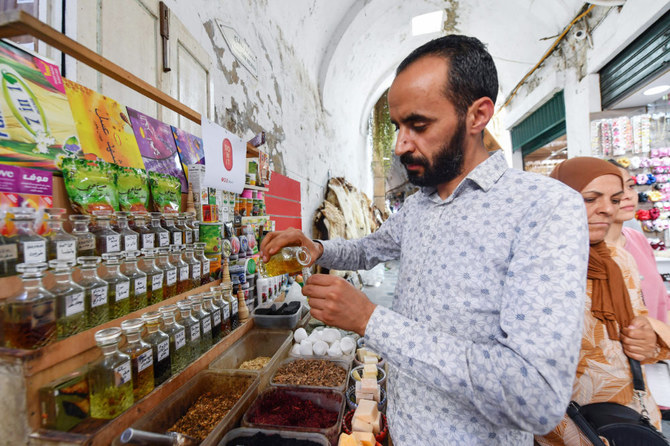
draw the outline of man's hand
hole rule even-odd
[[[310,239],[300,230],[294,228],[290,228],[286,230],[268,233],[263,239],[260,248],[261,255],[264,262],[268,261],[270,257],[280,251],[283,247],[292,246],[302,246],[308,249],[312,259],[309,266],[315,263],[318,258],[323,254],[323,246],[319,243],[315,243]]]
[[[322,321],[328,325],[355,332],[363,336],[369,319],[377,306],[367,298],[367,296],[345,280],[339,277],[331,275],[316,274],[311,276],[307,281],[302,290],[303,294],[308,297],[312,316]]]
[[[630,323],[628,327],[622,327],[620,338],[622,344],[624,353],[629,357],[637,360],[641,362],[655,357],[657,353],[657,336],[647,318],[643,316],[636,316]]]

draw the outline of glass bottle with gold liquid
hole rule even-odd
[[[12,210],[13,217],[10,219],[14,225],[13,235],[8,240],[17,244],[18,252],[17,263],[33,264],[36,263],[46,263],[47,259],[47,248],[46,239],[37,234],[33,228],[36,216],[35,211],[31,208],[17,208]]]
[[[90,232],[88,226],[90,222],[90,216],[86,215],[70,215],[69,218],[73,226],[72,235],[77,239],[77,257],[84,256],[95,256],[95,250],[96,242],[95,235]]]
[[[173,246],[180,246],[184,244],[184,235],[183,231],[175,226],[176,214],[165,213],[162,215],[162,219],[165,223],[164,228],[170,232],[170,244]]]
[[[21,263],[16,266],[17,271],[21,274],[21,279],[23,283],[23,290],[17,295],[6,300],[5,305],[5,313],[3,322],[6,347],[21,349],[35,349],[43,347],[55,341],[57,328],[56,321],[56,297],[44,288],[42,282],[47,265],[46,263],[35,263],[31,264]]]
[[[175,227],[179,229],[183,232],[183,244],[188,245],[192,244],[194,242],[193,229],[185,223],[188,217],[187,213],[180,213],[177,217]]]
[[[141,333],[146,322],[139,318],[125,320],[121,324],[121,328],[126,337],[126,344],[121,348],[121,352],[130,356],[131,364],[134,401],[138,401],[149,393],[154,389],[154,370],[152,347],[141,339]]]
[[[145,342],[152,346],[152,350],[154,367],[154,385],[158,386],[170,378],[172,373],[171,366],[171,361],[169,339],[167,334],[160,330],[160,326],[162,321],[161,313],[157,311],[153,311],[142,314],[142,318],[146,323],[147,332],[143,338]]]
[[[192,349],[187,347],[186,332],[185,327],[175,321],[175,315],[177,310],[177,306],[173,304],[167,306],[163,306],[159,308],[163,321],[163,332],[169,337],[169,341],[171,362],[171,373],[174,375],[184,369],[190,362],[192,355]]]
[[[230,313],[230,306],[228,302],[223,298],[223,287],[219,285],[210,287],[210,291],[212,292],[214,297],[213,302],[220,308],[221,312],[221,320],[222,337],[228,335],[232,331]]]
[[[195,258],[195,247],[191,244],[187,244],[184,248],[184,254],[182,258],[189,266],[189,276],[191,284],[190,283],[191,288],[196,288],[201,285],[202,275],[202,265],[200,261]]]
[[[63,221],[66,210],[62,208],[54,208],[50,209],[44,209],[49,217],[47,224],[48,232],[44,235],[47,237],[48,253],[49,260],[67,260],[76,261],[77,251],[77,238],[67,233],[63,228]]]
[[[130,279],[120,272],[120,266],[124,255],[119,252],[114,253],[105,253],[102,256],[105,261],[104,266],[105,272],[102,277],[109,285],[109,292],[108,297],[110,320],[124,316],[130,312]]]
[[[239,306],[237,298],[233,294],[233,287],[232,283],[222,283],[222,295],[223,299],[227,301],[229,305],[230,311],[231,330],[238,328],[240,324],[239,319]]]
[[[164,295],[163,285],[164,279],[164,272],[156,266],[157,250],[156,248],[144,248],[141,250],[143,255],[141,264],[139,269],[147,275],[147,293],[148,305],[152,305],[164,301]]]
[[[207,284],[211,282],[210,271],[210,260],[205,256],[204,252],[206,244],[203,242],[194,243],[195,253],[195,257],[201,264],[201,284],[203,285]]]
[[[85,289],[72,281],[71,272],[75,264],[75,260],[50,260],[49,265],[52,269],[55,281],[55,285],[48,290],[56,297],[57,339],[63,339],[86,330],[87,326],[87,316],[85,310]]]
[[[121,251],[136,251],[140,249],[140,245],[139,234],[129,227],[129,222],[130,212],[124,211],[119,211],[114,214],[115,223],[112,229],[121,235]]]
[[[309,252],[306,248],[299,246],[283,247],[279,252],[269,258],[267,262],[259,261],[259,267],[261,274],[269,277],[302,272],[303,268],[308,266],[311,261],[311,256]]]
[[[124,254],[124,259],[122,263],[121,270],[123,274],[130,279],[130,295],[129,300],[130,312],[134,312],[146,307],[148,304],[148,279],[147,274],[142,271],[138,268],[138,258],[141,252],[136,250],[134,251],[126,251]]]
[[[199,242],[199,223],[196,218],[195,212],[191,211],[193,212],[187,212],[186,215],[187,215],[186,224],[193,232],[193,241],[194,243]]]
[[[194,362],[200,355],[201,349],[201,325],[198,319],[191,314],[191,303],[185,300],[177,302],[177,307],[181,315],[181,319],[179,322],[185,329],[187,347],[189,348],[189,363]]]
[[[162,213],[158,212],[149,212],[151,223],[149,229],[155,234],[154,241],[154,247],[158,248],[165,247],[169,247],[171,243],[171,233],[167,230],[161,226]]]
[[[214,297],[215,293],[211,292],[202,293],[202,305],[204,310],[209,312],[211,320],[212,340],[213,345],[222,339],[222,323],[221,310],[218,305],[214,301]]]
[[[177,294],[185,293],[191,289],[191,283],[189,273],[189,266],[182,258],[183,246],[179,245],[170,247],[170,261],[177,269],[178,274],[177,281]]]
[[[211,316],[209,312],[202,307],[202,296],[198,294],[199,295],[190,296],[189,300],[191,304],[191,314],[199,321],[201,329],[201,336],[200,353],[201,355],[207,352],[212,345],[212,329]]]
[[[96,241],[96,255],[100,256],[104,254],[111,253],[120,252],[122,247],[121,242],[121,235],[111,228],[111,220],[112,216],[110,211],[102,210],[97,211],[93,211],[95,226],[90,226],[90,231],[95,235]]]
[[[164,274],[163,291],[164,300],[177,295],[177,284],[178,272],[176,266],[170,263],[170,248],[166,247],[158,248],[157,263],[157,267],[162,270]]]
[[[110,320],[110,309],[108,301],[109,289],[109,284],[98,276],[97,272],[98,266],[101,262],[101,258],[96,256],[82,256],[77,259],[78,264],[80,265],[81,277],[77,283],[85,290],[85,310],[87,321],[87,328],[92,328],[102,324]]]
[[[118,347],[121,337],[121,330],[117,327],[112,327],[95,332],[95,340],[102,353],[101,357],[89,365],[87,378],[89,387],[90,407],[90,414],[92,418],[103,419],[113,419],[132,406],[134,401],[131,362],[129,355],[120,352]]]
[[[147,222],[149,218],[148,213],[144,212],[132,212],[132,224],[131,229],[138,233],[140,238],[140,249],[149,249],[155,247],[155,240],[156,234],[152,230],[147,227]]]
[[[18,258],[18,251],[16,242],[11,240],[5,236],[7,230],[6,225],[6,221],[7,211],[0,209],[0,277],[4,277],[16,274],[16,266]],[[1,338],[0,340],[0,346],[3,345]],[[0,322],[2,319],[0,316]]]

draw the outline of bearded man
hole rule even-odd
[[[395,153],[401,157],[411,182],[423,188],[413,196],[374,233],[359,240],[312,241],[296,229],[268,234],[260,247],[265,260],[284,246],[299,245],[307,247],[320,265],[336,269],[369,269],[381,262],[400,258],[398,281],[391,310],[376,306],[362,293],[344,280],[330,275],[314,275],[304,284],[303,293],[310,298],[311,314],[325,323],[361,334],[369,347],[388,360],[388,417],[394,445],[532,445],[532,433],[547,433],[562,419],[570,398],[580,346],[588,253],[588,232],[582,196],[549,178],[508,168],[502,152],[489,154],[483,143],[483,130],[493,115],[498,86],[495,64],[483,44],[475,38],[453,35],[431,41],[414,51],[401,63],[388,95],[390,115],[398,130]]]

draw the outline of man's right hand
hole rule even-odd
[[[318,258],[323,254],[323,247],[320,243],[316,243],[310,239],[300,230],[294,228],[290,228],[286,230],[268,233],[263,239],[260,248],[261,255],[264,262],[267,262],[271,256],[275,254],[284,247],[291,246],[302,246],[309,250],[312,259],[310,266],[315,263]]]

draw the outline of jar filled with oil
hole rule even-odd
[[[147,333],[142,339],[152,347],[152,351],[154,367],[154,385],[157,386],[169,379],[172,373],[170,350],[169,336],[160,329],[160,325],[162,320],[161,314],[157,311],[153,311],[142,314],[142,318],[146,323]]]
[[[126,251],[124,254],[124,259],[122,263],[121,270],[123,274],[130,279],[129,306],[131,312],[137,311],[144,308],[148,305],[148,281],[147,274],[142,271],[138,268],[138,258],[141,251]]]
[[[170,250],[168,247],[158,248],[157,263],[157,267],[162,270],[164,274],[163,291],[163,298],[166,299],[176,296],[177,292],[177,280],[178,272],[176,266],[171,263],[169,259],[170,255]]]
[[[147,275],[147,294],[148,304],[151,305],[161,302],[164,298],[163,281],[164,283],[164,272],[156,266],[157,249],[153,248],[143,248],[142,251],[143,256],[139,269]]]
[[[123,255],[120,251],[115,253],[105,253],[102,256],[105,261],[104,265],[106,270],[102,277],[109,285],[109,289],[108,300],[110,312],[110,320],[124,316],[130,312],[130,279],[119,271]]]
[[[82,256],[77,259],[81,272],[81,277],[77,283],[85,289],[85,309],[87,321],[87,328],[92,328],[102,324],[110,320],[110,308],[108,299],[109,291],[109,284],[98,276],[97,272],[98,266],[101,262],[101,258],[96,256]]]
[[[89,231],[90,216],[86,215],[71,215],[69,218],[73,225],[72,234],[77,240],[77,257],[82,256],[95,256],[96,240],[95,235],[90,232]]]
[[[169,341],[171,362],[171,371],[172,375],[178,373],[190,364],[190,360],[191,349],[187,348],[186,337],[186,331],[183,325],[175,322],[175,314],[177,310],[177,306],[173,304],[167,306],[163,306],[159,308],[163,321],[163,332],[169,337]]]
[[[127,343],[122,347],[121,352],[127,354],[131,360],[131,364],[134,400],[137,401],[145,396],[153,390],[154,386],[154,371],[153,354],[151,346],[142,340],[141,333],[145,323],[142,319],[136,318],[126,320],[121,323],[121,328],[126,337]]]
[[[75,264],[75,260],[50,260],[49,265],[53,271],[55,283],[49,290],[56,298],[57,335],[57,339],[63,339],[83,331],[87,328],[87,319],[85,311],[85,289],[73,282],[71,275],[72,268]]]
[[[311,256],[309,252],[305,247],[292,246],[282,248],[279,252],[274,255],[266,262],[260,261],[258,266],[262,275],[271,277],[275,276],[279,276],[283,274],[291,274],[301,272],[304,267],[308,266],[311,262]]]

